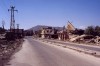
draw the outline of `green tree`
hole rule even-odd
[[[80,35],[84,34],[84,30],[80,29],[75,29],[77,30],[70,32],[73,34]]]
[[[96,26],[95,29],[95,35],[100,36],[100,27],[98,26]]]
[[[95,33],[95,27],[93,26],[88,26],[85,30],[85,34],[89,35],[93,35],[94,37]]]

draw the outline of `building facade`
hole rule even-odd
[[[51,28],[53,27],[49,27],[47,28],[42,28],[41,33],[41,38],[45,38],[49,39],[58,37],[55,31],[56,30]]]
[[[64,40],[64,41],[69,39],[69,36],[67,31],[61,30],[63,31],[59,31],[58,34],[58,39],[60,40]]]

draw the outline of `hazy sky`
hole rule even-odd
[[[75,27],[82,28],[83,28],[89,25],[99,25],[100,27],[100,0],[0,0],[0,27],[3,19],[5,21],[5,25],[8,30],[10,23],[10,12],[8,12],[8,8],[9,9],[11,5],[14,5],[18,11],[18,12],[19,13],[15,12],[15,17],[16,23],[20,24],[20,27],[26,29],[30,28],[37,25],[41,25],[58,26],[62,26],[66,25],[68,21],[72,22],[72,23]]]

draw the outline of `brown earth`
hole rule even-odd
[[[8,63],[6,62],[9,62],[10,57],[16,52],[21,49],[22,44],[23,40],[24,39],[18,39],[14,41],[12,41],[0,40],[0,66],[4,66],[4,65]]]

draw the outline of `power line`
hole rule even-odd
[[[10,11],[11,11],[11,17],[10,28],[11,32],[14,28],[15,30],[15,25],[14,12],[19,10],[15,10],[15,6],[11,6],[10,8],[12,8],[7,10]]]

